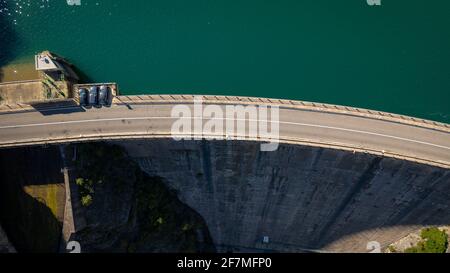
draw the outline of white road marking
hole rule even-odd
[[[415,143],[420,144],[431,146],[444,149],[450,150],[450,147],[448,147],[431,143],[395,136],[365,131],[330,126],[311,124],[304,123],[286,122],[276,122],[280,124],[288,124],[296,126],[312,127],[319,128],[350,132],[376,136],[394,139]],[[47,126],[58,125],[97,122],[117,121],[128,120],[135,120],[168,119],[179,119],[179,117],[131,117],[129,118],[119,118],[97,119],[84,120],[64,121],[58,122],[40,123],[30,124],[16,125],[6,126],[0,127],[0,129],[9,129],[29,127]],[[233,119],[239,121],[249,121],[256,122],[260,121],[271,122],[275,122],[275,121],[264,120],[246,119]],[[232,119],[224,118],[220,120],[230,120]]]

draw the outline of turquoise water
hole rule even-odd
[[[382,0],[382,5],[375,7],[367,5],[366,0],[280,0],[276,1],[254,0],[163,0],[157,1],[81,0],[81,6],[68,6],[65,0],[0,0],[0,66],[31,55],[46,48],[68,58],[93,82],[118,81],[122,94],[157,93],[184,93],[240,95],[295,99],[355,106],[405,114],[450,123],[450,0]]]

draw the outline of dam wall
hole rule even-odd
[[[206,222],[215,245],[219,251],[286,251],[290,252],[319,251],[367,252],[367,242],[376,241],[383,247],[426,225],[448,225],[450,221],[450,170],[412,162],[362,153],[310,146],[282,144],[276,152],[260,152],[260,143],[247,141],[175,141],[171,139],[157,139],[114,142],[124,147],[128,153],[149,175],[162,177],[169,187],[176,191],[180,200],[197,211]]]

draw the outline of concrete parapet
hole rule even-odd
[[[330,112],[335,113],[360,116],[368,118],[378,119],[401,123],[450,132],[450,126],[449,124],[413,117],[385,112],[353,107],[303,101],[295,100],[276,99],[255,97],[233,96],[198,95],[134,95],[132,96],[119,96],[115,98],[113,102],[117,104],[126,103],[124,104],[139,103],[171,103],[176,104],[193,103],[195,97],[201,97],[204,103],[213,104],[245,104],[268,105],[275,105],[286,108],[296,108],[314,111]]]

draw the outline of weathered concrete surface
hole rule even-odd
[[[283,145],[275,152],[260,152],[258,142],[226,141],[175,141],[168,139],[156,140],[119,142],[148,174],[162,177],[169,186],[177,190],[180,199],[203,216],[218,249],[248,250],[267,249],[278,251],[301,251],[307,249],[317,249],[332,251],[367,252],[366,246],[369,241],[377,241],[384,247],[424,225],[441,225],[450,223],[450,170],[400,160],[338,150],[296,145]],[[262,244],[263,236],[269,236],[270,244]]]
[[[0,84],[0,104],[7,104],[22,103],[41,100],[43,99],[43,83],[39,80],[29,80],[31,81],[16,82],[8,83],[4,83]]]
[[[86,225],[84,217],[84,211],[81,204],[73,170],[75,167],[76,152],[74,147],[74,150],[69,149],[65,146],[59,146],[63,167],[62,171],[64,176],[65,199],[64,214],[62,233],[62,239],[60,243],[60,252],[68,252],[67,244],[71,239],[72,235],[77,231],[83,229]]]
[[[0,105],[7,105],[5,106],[20,104],[38,102],[47,102],[53,100],[63,99],[69,97],[70,83],[65,81],[55,81],[43,76],[42,79],[23,81],[0,83]]]

